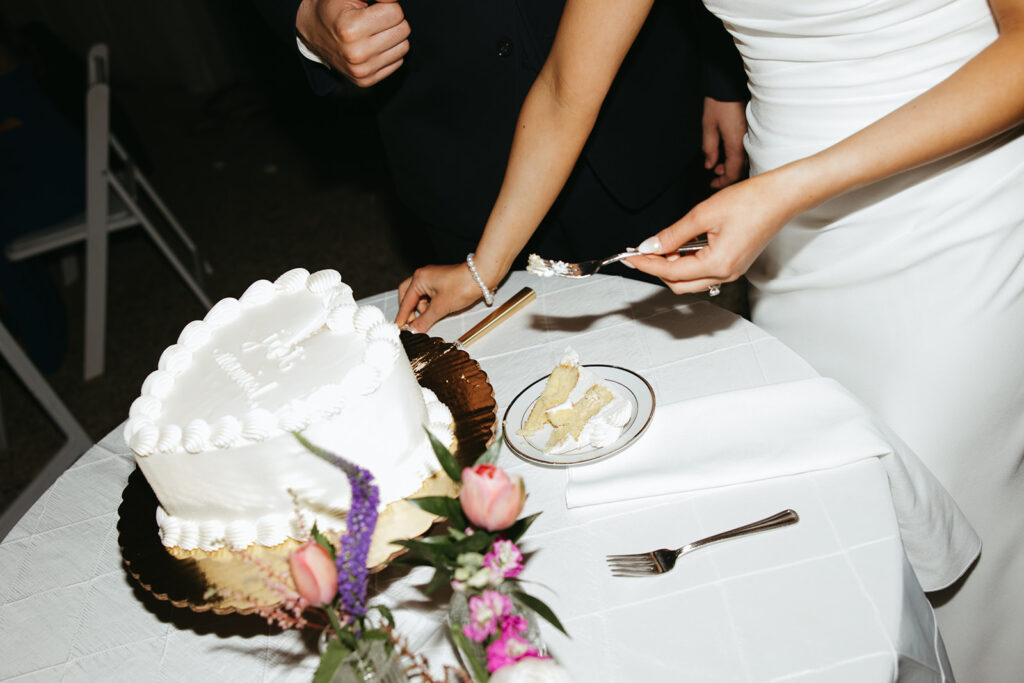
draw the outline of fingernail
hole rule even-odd
[[[672,254],[666,257],[666,261],[672,262],[679,259],[681,255],[677,254]]]
[[[662,246],[659,238],[655,236],[646,239],[637,247],[637,251],[643,254],[661,253],[662,249]]]
[[[625,259],[621,261],[623,265],[631,269],[637,269],[635,268],[637,267],[630,263],[628,259]]]

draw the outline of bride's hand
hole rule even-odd
[[[451,313],[468,307],[481,298],[481,291],[465,263],[453,265],[434,265],[417,269],[411,277],[403,281],[398,287],[399,309],[395,322],[399,327],[407,326],[414,332],[427,332],[434,323]]]
[[[644,241],[637,249],[647,254],[630,258],[629,264],[644,272],[660,278],[677,294],[706,291],[714,285],[733,281],[742,276],[765,247],[786,222],[799,212],[792,183],[785,179],[785,173],[770,172],[722,189],[695,207],[680,220]],[[691,255],[683,256],[674,253],[679,246],[703,233],[707,234],[709,245]]]

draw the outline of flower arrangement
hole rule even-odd
[[[461,468],[446,447],[430,435],[431,442],[441,466],[451,479],[461,485],[458,497],[435,496],[408,499],[422,509],[448,519],[448,528],[444,534],[399,542],[411,552],[397,561],[403,564],[426,565],[434,567],[434,575],[423,590],[429,594],[448,584],[453,591],[451,613],[451,635],[476,681],[487,681],[494,673],[528,659],[549,660],[541,651],[535,625],[531,632],[529,616],[536,614],[564,633],[565,629],[548,605],[524,590],[518,578],[524,567],[524,559],[517,543],[540,513],[519,518],[527,498],[522,478],[507,473],[494,464],[500,448],[500,439],[470,467]]]
[[[314,683],[326,683],[332,680],[347,660],[363,678],[374,672],[364,670],[378,665],[390,655],[394,646],[402,644],[393,633],[394,621],[391,611],[381,604],[368,609],[366,597],[368,571],[366,561],[378,513],[379,494],[371,473],[342,458],[319,448],[297,433],[297,438],[310,451],[334,464],[346,474],[351,488],[351,504],[346,520],[346,533],[342,535],[337,552],[329,539],[313,527],[310,540],[289,556],[289,569],[298,594],[309,604],[320,607],[327,616],[334,637],[327,637],[318,668],[313,679]],[[375,642],[383,644],[383,653],[377,652],[377,662],[371,661],[368,645]]]
[[[447,585],[453,590],[449,607],[452,637],[471,673],[452,666],[445,666],[443,682],[569,681],[568,674],[543,653],[533,615],[541,616],[564,633],[564,628],[549,607],[523,590],[518,578],[525,565],[517,542],[539,514],[519,518],[527,496],[522,480],[494,465],[500,441],[468,468],[461,468],[446,447],[430,435],[433,450],[446,474],[461,487],[457,497],[435,496],[407,499],[418,507],[448,520],[448,528],[439,535],[396,541],[410,551],[392,564],[433,566],[435,572],[423,591],[430,594]],[[426,658],[411,651],[396,630],[394,617],[384,605],[368,605],[366,561],[377,519],[379,494],[370,472],[295,435],[308,450],[344,471],[352,491],[347,527],[337,546],[314,526],[307,541],[289,556],[287,576],[243,552],[246,559],[259,567],[265,584],[282,599],[280,604],[256,609],[269,622],[284,628],[322,628],[321,658],[313,683],[341,680],[383,680],[382,670],[397,666],[401,677],[436,683]]]

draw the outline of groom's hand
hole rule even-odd
[[[323,61],[357,86],[368,87],[384,79],[400,67],[409,48],[410,28],[400,4],[394,0],[380,0],[371,6],[361,0],[302,0],[296,15],[296,29],[305,45]]]
[[[711,183],[711,188],[720,189],[738,181],[747,174],[747,158],[743,144],[743,138],[747,129],[744,102],[719,101],[705,96],[702,122],[703,134],[702,147],[705,157],[705,168],[713,171],[715,177]]]

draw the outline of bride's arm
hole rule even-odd
[[[489,289],[496,287],[545,216],[567,180],[596,121],[601,106],[620,65],[648,15],[654,0],[567,0],[551,51],[520,110],[505,177],[475,254],[475,266]],[[421,269],[399,286],[400,309],[396,321],[404,325],[416,309],[423,315],[409,326],[423,332],[438,319],[479,299],[480,292],[465,264],[453,266],[429,266]]]
[[[633,265],[666,281],[677,293],[702,291],[714,283],[738,279],[787,220],[842,193],[954,153],[1024,122],[1024,0],[989,0],[1000,33],[997,39],[945,80],[883,118],[825,150],[723,190],[644,244],[664,253],[703,232],[709,232],[710,246],[690,258],[668,259],[652,257],[632,258]]]

